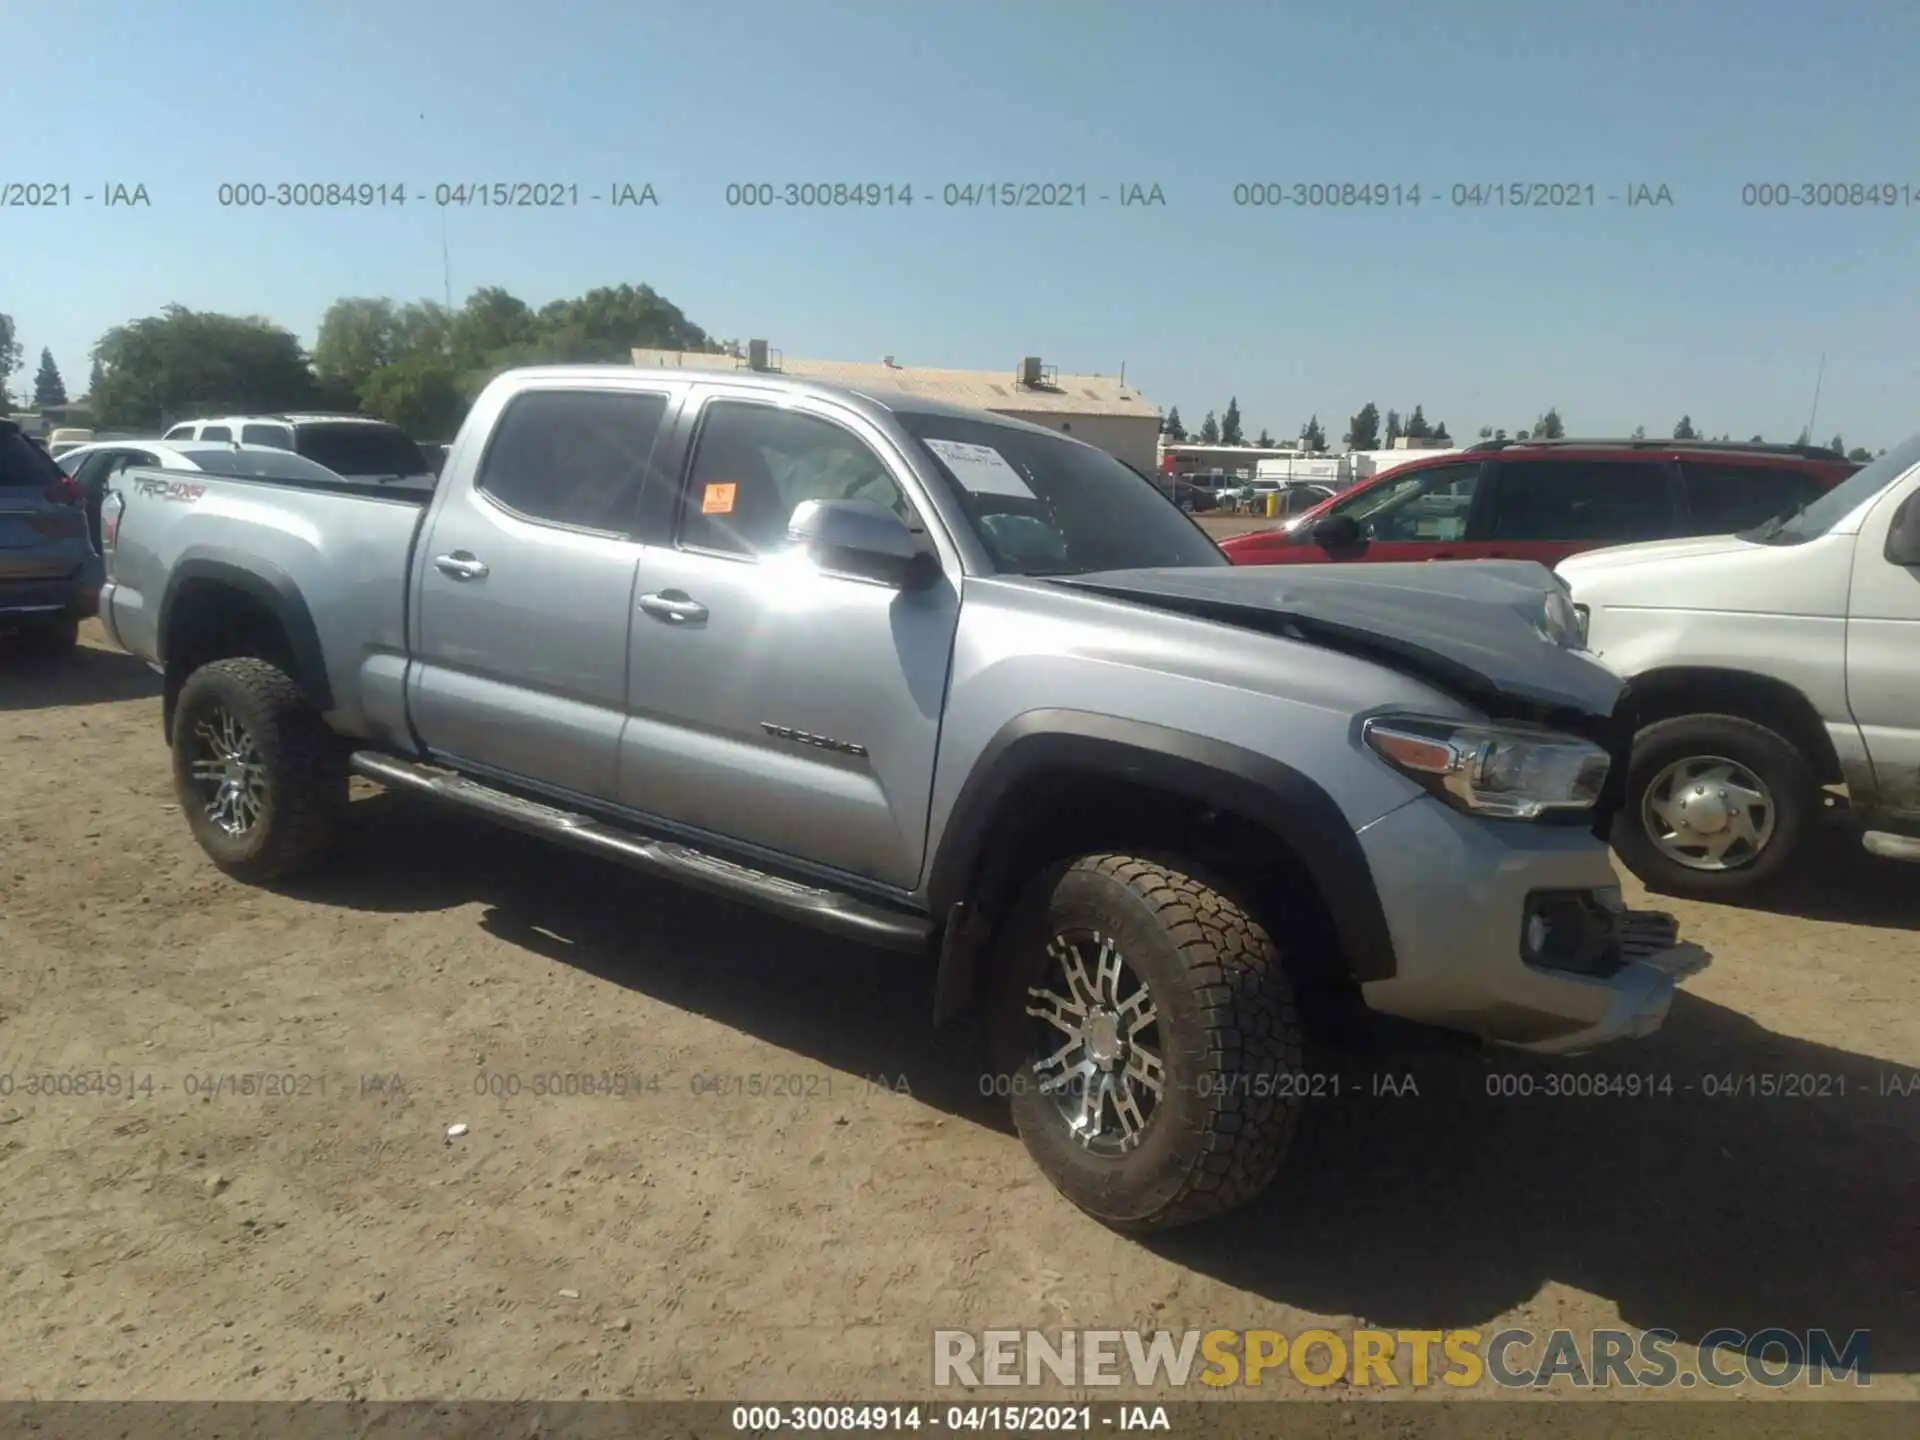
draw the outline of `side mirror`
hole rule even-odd
[[[865,500],[806,500],[796,507],[789,521],[788,536],[793,545],[806,551],[823,568],[876,580],[903,589],[919,588],[939,573],[936,557],[900,516],[879,503]]]
[[[1355,548],[1364,542],[1360,524],[1349,515],[1335,514],[1326,517],[1314,523],[1307,535],[1308,542],[1330,551]]]
[[[1904,567],[1920,567],[1920,490],[1901,503],[1894,516],[1885,542],[1884,557],[1889,563]]]

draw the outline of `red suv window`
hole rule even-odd
[[[1636,460],[1566,459],[1505,462],[1498,466],[1489,538],[1495,540],[1617,543],[1669,537],[1675,530],[1674,494],[1667,465]]]
[[[1736,465],[1723,462],[1684,461],[1682,465],[1689,515],[1682,532],[1691,535],[1722,535],[1745,531],[1809,502],[1826,489],[1808,472],[1785,466]]]

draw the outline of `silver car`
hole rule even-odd
[[[0,634],[17,634],[32,647],[54,653],[70,651],[77,643],[79,622],[96,614],[104,573],[100,554],[90,534],[81,488],[15,422],[0,419]]]

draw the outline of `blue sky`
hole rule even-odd
[[[1911,0],[1677,0],[1091,4],[912,0],[544,0],[333,0],[323,5],[0,0],[9,64],[0,96],[0,180],[70,183],[71,209],[0,209],[0,300],[33,361],[49,345],[77,394],[100,332],[169,303],[273,317],[310,341],[325,305],[342,294],[438,299],[443,289],[441,211],[414,198],[403,209],[239,212],[217,204],[223,181],[403,182],[413,193],[460,180],[653,184],[657,209],[451,210],[445,223],[453,295],[497,283],[536,303],[601,284],[648,281],[716,336],[764,337],[787,354],[999,369],[1035,352],[1067,371],[1117,372],[1192,425],[1236,395],[1249,430],[1293,434],[1314,411],[1335,437],[1366,399],[1446,420],[1455,432],[1523,425],[1556,404],[1575,433],[1666,431],[1684,410],[1704,429],[1789,438],[1807,419],[1821,353],[1828,358],[1816,429],[1879,448],[1916,429],[1914,323],[1920,312],[1920,7]],[[1166,207],[997,212],[944,206],[944,184],[1003,180],[1162,186]],[[1236,208],[1237,182],[1417,182],[1421,206],[1329,212]],[[726,205],[729,182],[909,182],[911,208],[749,211]],[[1904,209],[1784,210],[1742,206],[1744,183],[1885,181],[1915,192]],[[1451,205],[1451,185],[1506,180],[1593,184],[1597,209],[1524,211]],[[78,198],[111,182],[147,185],[151,207],[107,210]],[[1605,202],[1636,184],[1670,187],[1671,208]]]

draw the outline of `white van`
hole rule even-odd
[[[1639,729],[1614,845],[1625,863],[1652,887],[1702,898],[1731,898],[1775,881],[1816,825],[1830,819],[1857,827],[1870,853],[1920,861],[1920,439],[1917,434],[1793,514],[1739,535],[1659,541],[1583,553],[1559,563],[1594,655],[1629,681]]]

